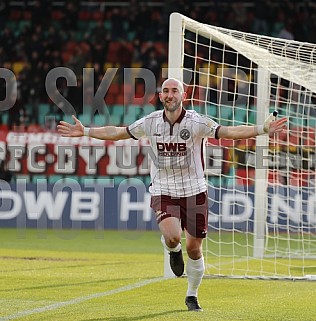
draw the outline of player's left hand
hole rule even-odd
[[[287,129],[287,124],[286,126],[287,119],[286,117],[282,117],[284,118],[277,119],[273,121],[270,122],[269,127],[269,132],[268,130],[269,135],[271,135],[282,132],[282,131]]]

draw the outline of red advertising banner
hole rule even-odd
[[[73,138],[62,137],[58,134],[53,132],[36,133],[0,132],[0,159],[6,161],[7,169],[17,174],[62,175],[71,175],[84,176],[88,175],[113,176],[119,175],[130,176],[148,175],[150,171],[150,164],[154,157],[148,139],[135,140],[131,139],[114,142],[99,140],[87,137]],[[243,178],[254,177],[254,168],[261,166],[267,166],[272,171],[280,173],[282,169],[296,176],[304,174],[315,175],[315,146],[304,147],[284,143],[271,145],[268,151],[255,146],[255,140],[223,140],[209,139],[205,151],[205,172],[210,176],[218,176],[229,173],[232,166],[237,170],[236,176]],[[310,176],[305,181],[304,185],[310,180]]]
[[[112,142],[99,140],[87,137],[73,138],[66,138],[54,133],[23,133],[9,132],[0,136],[0,158],[6,160],[7,167],[10,171],[21,174],[38,174],[51,175],[55,174],[74,175],[148,175],[150,166],[148,147],[148,141],[144,139],[137,141],[132,139],[118,142]]]
[[[100,140],[88,137],[72,138],[62,137],[56,133],[47,132],[41,133],[36,133],[0,132],[0,159],[5,159],[8,169],[16,174],[61,175],[78,175],[76,176],[97,175],[103,176],[120,175],[129,176],[148,175],[150,171],[150,164],[154,157],[153,153],[150,147],[148,139],[143,139],[137,140],[131,139],[113,142]],[[211,160],[206,162],[206,169],[210,175],[220,175],[224,168],[223,158],[229,159],[227,147],[218,146],[218,141],[209,139],[209,145],[212,147],[205,150],[205,155],[206,159]]]

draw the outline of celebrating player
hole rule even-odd
[[[170,265],[174,274],[179,277],[184,273],[184,263],[181,245],[181,236],[184,229],[186,240],[186,248],[188,256],[186,267],[186,272],[188,279],[188,286],[185,301],[189,311],[203,311],[197,299],[198,291],[205,271],[202,249],[202,243],[207,233],[208,214],[207,195],[207,186],[204,175],[203,164],[203,143],[205,138],[245,139],[266,133],[271,135],[280,132],[286,128],[286,117],[276,120],[273,114],[268,117],[261,126],[221,126],[211,119],[192,110],[185,110],[183,104],[186,94],[182,83],[176,79],[170,78],[163,82],[159,97],[164,109],[152,113],[138,120],[126,127],[109,126],[94,128],[84,127],[80,121],[73,116],[75,125],[62,121],[58,126],[58,131],[62,136],[71,137],[79,137],[84,135],[99,139],[106,140],[138,139],[146,136],[150,141],[152,150],[155,158],[151,167],[151,184],[149,190],[151,194],[151,206],[155,213],[157,222],[162,235],[161,239],[164,246],[170,254]]]

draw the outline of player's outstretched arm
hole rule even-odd
[[[80,121],[74,116],[72,116],[73,119],[75,123],[74,125],[64,121],[60,121],[57,127],[59,133],[64,137],[76,137],[87,136],[99,139],[106,140],[116,140],[127,139],[132,138],[125,127],[108,126],[91,128],[84,127]]]
[[[258,135],[267,134],[271,135],[276,134],[281,132],[287,128],[286,123],[288,119],[284,117],[279,119],[275,119],[277,115],[273,113],[269,115],[269,117],[265,120],[263,124],[258,126],[247,126],[243,125],[239,126],[223,126],[219,128],[218,135],[219,138],[234,139],[245,139],[257,136]]]

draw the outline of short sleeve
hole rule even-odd
[[[131,124],[132,125],[127,126],[127,130],[131,136],[132,138],[137,139],[141,138],[141,137],[145,136],[145,120],[146,119],[142,118]]]
[[[204,137],[217,138],[216,135],[217,131],[220,126],[219,124],[210,118],[206,116],[200,115],[198,115],[197,122],[197,135],[201,137]]]

